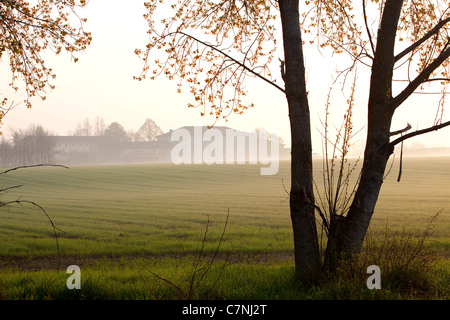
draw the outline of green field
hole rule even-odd
[[[253,277],[267,273],[275,275],[278,285],[259,290],[264,297],[284,298],[275,288],[292,278],[285,270],[292,270],[292,234],[290,225],[288,196],[284,188],[289,189],[289,162],[281,162],[278,175],[260,176],[260,165],[184,165],[178,166],[165,164],[59,168],[49,167],[21,169],[0,176],[1,187],[22,186],[2,193],[1,201],[24,200],[34,201],[44,208],[56,226],[65,232],[57,231],[60,256],[62,264],[58,264],[58,250],[50,223],[44,213],[31,204],[12,204],[0,212],[0,287],[6,288],[6,297],[27,298],[59,297],[65,289],[58,279],[67,279],[63,266],[71,264],[78,264],[87,275],[85,286],[96,286],[95,298],[173,298],[172,288],[157,279],[141,265],[152,266],[152,270],[179,280],[189,273],[187,265],[199,251],[207,224],[208,235],[204,250],[205,255],[216,250],[228,213],[229,218],[224,238],[220,246],[219,261],[228,254],[233,255],[235,263],[231,263],[225,270],[233,270],[233,288],[240,281],[236,274],[253,270],[246,276]],[[405,230],[420,233],[425,229],[430,218],[440,213],[426,245],[438,252],[443,266],[447,270],[450,250],[450,158],[404,158],[402,181],[397,183],[398,161],[393,167],[383,186],[371,227],[372,234],[401,233]],[[227,289],[227,294],[221,295],[216,292],[212,297],[229,298],[251,298],[250,294]],[[322,163],[317,160],[314,174],[319,188],[322,181]],[[124,293],[107,291],[114,281],[120,281]],[[310,291],[307,296],[280,289],[288,297],[315,297]],[[23,286],[24,279],[34,276],[41,280]],[[112,279],[107,286],[102,279],[109,273]],[[123,274],[118,279],[117,270],[129,270]],[[224,279],[232,276],[225,272],[219,276]],[[89,294],[85,292],[84,298],[94,298]]]

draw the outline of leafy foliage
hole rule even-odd
[[[315,33],[312,43],[316,41],[321,49],[329,48],[335,53],[346,53],[352,60],[350,66],[340,73],[347,76],[359,63],[371,68],[378,48],[376,47],[385,6],[400,1],[403,7],[397,22],[392,17],[384,22],[396,25],[396,46],[399,52],[394,56],[393,80],[395,87],[386,89],[386,96],[391,99],[395,96],[393,90],[397,88],[400,92],[393,102],[397,105],[401,104],[413,91],[421,92],[425,89],[425,85],[437,81],[442,85],[442,97],[439,103],[434,125],[442,123],[447,84],[450,79],[448,54],[450,41],[449,34],[450,11],[447,1],[437,1],[421,0],[417,1],[401,0],[392,1],[366,0],[359,2],[348,0],[341,1],[305,0],[308,9],[302,13],[303,21],[302,27],[305,33]]]
[[[144,50],[136,49],[135,53],[141,57],[145,63],[142,74],[136,79],[143,80],[149,72],[151,80],[164,73],[169,79],[179,77],[178,92],[181,92],[182,82],[186,82],[195,100],[187,106],[192,107],[202,106],[201,116],[205,115],[209,106],[209,114],[217,118],[225,118],[233,112],[240,114],[254,104],[243,103],[246,91],[243,83],[247,76],[254,76],[262,78],[282,90],[272,80],[269,65],[273,60],[276,47],[274,20],[277,18],[274,12],[277,8],[277,4],[270,1],[229,1],[195,0],[178,1],[170,5],[171,11],[168,18],[156,21],[163,1],[154,0],[145,3],[147,10],[145,17],[148,22],[150,41]],[[160,51],[153,55],[155,68],[150,71],[151,64],[149,57],[152,51]]]
[[[92,38],[90,33],[86,32],[82,27],[86,20],[79,17],[75,11],[76,7],[83,7],[87,4],[85,0],[48,0],[27,2],[14,0],[0,0],[0,58],[6,53],[9,58],[9,62],[12,73],[11,87],[18,91],[17,80],[22,78],[26,86],[27,99],[25,101],[27,107],[31,107],[30,98],[37,95],[45,100],[45,88],[54,89],[52,81],[56,76],[51,67],[47,65],[43,58],[42,53],[48,49],[59,55],[63,50],[69,53],[75,63],[78,59],[75,54],[85,49],[90,43]],[[0,121],[7,108],[7,97],[1,102],[2,112],[0,116]],[[78,27],[73,26],[74,17],[79,23]]]

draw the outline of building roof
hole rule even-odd
[[[154,148],[161,149],[169,149],[173,148],[173,143],[166,141],[144,141],[142,142],[121,142],[119,143],[120,147],[121,147],[125,149],[156,149]]]
[[[192,134],[194,134],[194,130],[200,126],[184,126],[179,128],[157,136],[156,139],[159,141],[170,141],[173,131],[182,130],[186,130],[190,132]],[[210,129],[215,129],[220,131],[225,134],[227,130],[231,130],[239,134],[247,135],[250,133],[237,130],[224,126],[214,126]],[[207,126],[201,126],[202,130],[202,134],[207,130],[210,128]]]
[[[91,143],[89,144],[96,143],[102,143],[113,140],[109,137],[101,136],[54,136],[55,142],[58,143],[66,143],[70,144],[81,143]]]

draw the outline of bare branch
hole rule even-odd
[[[400,53],[395,56],[394,61],[396,62],[406,55],[411,52],[418,47],[432,36],[437,32],[446,24],[450,21],[450,17],[440,21],[436,26],[427,33],[420,39],[404,50]]]
[[[401,134],[411,129],[411,124],[409,123],[407,123],[407,126],[403,129],[395,131],[390,133],[390,136],[392,136],[396,135]]]
[[[450,81],[450,78],[431,78],[433,79],[428,79],[423,82],[427,82],[440,81],[442,82],[443,81]]]
[[[450,48],[447,48],[439,54],[439,56],[432,62],[428,66],[424,68],[420,74],[412,81],[409,84],[402,92],[392,99],[391,104],[392,108],[395,109],[403,103],[421,84],[428,80],[428,78],[446,59],[450,57]]]
[[[221,54],[232,61],[240,66],[244,69],[252,74],[268,83],[284,93],[286,93],[284,89],[279,86],[275,83],[264,77],[247,66],[239,61],[235,59],[223,51],[211,44],[203,41],[191,35],[181,31],[177,31],[167,34],[169,36],[175,34],[180,34],[185,36],[207,47],[208,47]]]
[[[5,192],[5,191],[18,188],[23,187],[23,185],[18,185],[14,186],[5,188],[1,188],[0,191],[1,192]],[[0,206],[2,204],[1,200],[0,202]]]
[[[154,276],[160,280],[161,280],[167,283],[175,289],[178,293],[178,295],[180,299],[184,297],[184,293],[180,286],[175,285],[174,283],[167,279],[163,277],[162,277],[155,273],[144,265],[142,265],[144,269],[145,269],[151,273]]]
[[[372,49],[372,53],[374,56],[375,52],[375,47],[372,38],[372,36],[369,29],[367,20],[366,9],[366,0],[362,0],[363,9],[364,23],[365,23],[366,31],[368,35],[370,43]]]
[[[394,146],[403,141],[410,138],[427,133],[434,131],[436,131],[445,127],[450,126],[450,121],[447,121],[447,122],[437,125],[424,129],[415,131],[415,132],[410,133],[398,138],[390,143],[390,146],[394,147]]]
[[[322,221],[327,233],[327,235],[330,230],[330,227],[328,222],[320,207],[308,200],[309,201],[301,200],[299,199],[298,201],[313,208],[318,211],[319,216],[321,217]]]
[[[6,173],[20,169],[28,168],[41,167],[45,167],[49,166],[54,167],[60,167],[64,168],[69,169],[69,167],[63,165],[47,164],[38,164],[36,165],[30,165],[15,167],[2,172],[0,172],[0,176],[2,174],[6,174]]]
[[[24,204],[30,204],[40,209],[45,215],[49,221],[53,229],[53,232],[57,248],[58,258],[58,267],[59,269],[60,261],[60,248],[56,231],[61,231],[59,232],[65,233],[64,231],[57,227],[55,225],[53,221],[49,215],[44,208],[35,202],[34,201],[24,200],[20,200],[20,198],[18,199],[13,201],[3,202],[0,201],[0,208],[10,206],[8,205],[15,204],[21,205]]]

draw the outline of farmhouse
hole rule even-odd
[[[172,149],[171,160],[175,163],[205,163],[209,164],[216,163],[248,163],[269,162],[273,160],[288,159],[290,155],[290,150],[285,148],[278,137],[274,134],[270,134],[262,130],[255,132],[244,132],[222,126],[215,126],[211,128],[198,126],[186,126],[156,137],[160,141],[176,143]]]
[[[56,162],[66,164],[110,164],[133,163],[166,163],[173,162],[174,148],[180,147],[180,141],[184,140],[184,144],[189,144],[191,159],[190,163],[200,163],[193,160],[200,159],[194,155],[199,151],[202,155],[206,153],[210,154],[212,146],[214,146],[213,155],[218,156],[220,147],[224,155],[233,150],[233,162],[243,158],[247,163],[264,158],[260,148],[271,143],[269,136],[266,142],[255,145],[256,134],[244,132],[221,126],[214,127],[210,130],[206,127],[184,126],[155,137],[157,141],[119,141],[111,137],[103,136],[55,136],[54,158]],[[277,143],[277,159],[289,158],[290,152],[283,144]],[[201,163],[205,162],[204,157],[200,155]],[[269,149],[264,152],[270,151],[270,144]]]
[[[138,142],[118,141],[110,137],[102,136],[55,136],[54,158],[57,163],[73,164],[109,164],[132,163],[158,163],[170,161],[170,152],[172,144],[165,142],[154,141],[146,142]]]

